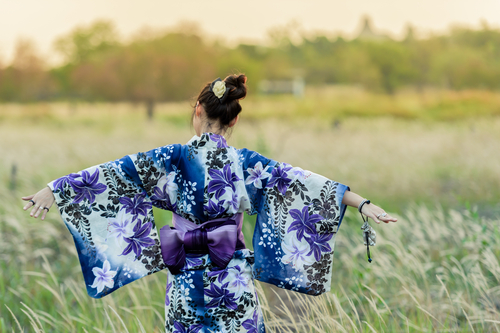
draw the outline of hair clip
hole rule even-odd
[[[218,98],[220,103],[223,104],[226,100],[228,95],[229,89],[228,90],[224,81],[223,81],[219,78],[215,79],[210,85],[209,90]]]

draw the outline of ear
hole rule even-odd
[[[202,107],[200,103],[199,102],[198,100],[195,107],[195,114],[198,118],[199,117],[201,116],[201,109]]]
[[[231,121],[228,126],[231,127],[233,127],[237,122],[239,118],[239,115],[237,116],[232,120]]]

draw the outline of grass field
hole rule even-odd
[[[483,92],[426,92],[420,95],[407,92],[392,97],[372,95],[353,89],[337,90],[326,93],[310,92],[302,101],[282,96],[246,99],[241,120],[228,142],[233,146],[254,149],[272,158],[311,170],[348,185],[356,191],[400,217],[398,224],[377,226],[378,244],[372,251],[374,262],[368,265],[361,237],[359,216],[352,208],[347,215],[337,239],[332,293],[316,298],[274,291],[261,283],[263,307],[270,332],[500,332],[500,205],[500,117],[500,98],[498,94]],[[30,219],[21,208],[20,196],[34,192],[54,178],[99,163],[167,144],[188,141],[193,134],[189,127],[189,103],[159,105],[153,122],[146,121],[142,105],[53,103],[25,105],[0,105],[0,292],[0,332],[163,332],[163,302],[166,275],[162,272],[136,282],[101,300],[90,299],[86,294],[73,242],[58,214],[53,211],[46,221]],[[160,226],[168,221],[168,214],[155,212]],[[245,222],[246,237],[252,237],[252,220]],[[17,171],[12,177],[13,165]]]

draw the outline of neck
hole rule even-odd
[[[203,125],[202,126],[202,133],[206,133],[208,132],[220,135],[224,136],[223,135],[225,134],[225,130],[221,128],[220,127],[216,122],[211,123],[209,122],[208,122]]]
[[[199,136],[203,133],[211,132],[212,133],[224,136],[226,129],[224,126],[221,126],[220,121],[216,120],[210,119],[206,116],[205,112],[201,105],[197,105],[193,118],[193,125],[197,135]],[[200,108],[200,110],[197,109]]]
[[[208,132],[224,136],[224,135],[226,131],[223,127],[221,127],[219,122],[214,120],[206,119],[207,118],[203,119],[202,120],[199,127],[199,133],[197,130],[197,134],[199,137],[203,133],[208,133]]]

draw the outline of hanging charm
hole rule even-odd
[[[374,229],[369,225],[367,219],[362,226],[361,229],[363,230],[364,234],[364,245],[375,246],[376,244],[376,233]]]
[[[363,215],[362,215],[364,223],[361,228],[363,231],[364,241],[364,245],[368,246],[367,247],[368,262],[371,263],[372,261],[370,254],[369,246],[375,246],[376,244],[376,233],[374,229],[368,224],[368,218],[365,220]]]
[[[368,224],[368,217],[365,217],[361,211],[364,204],[370,204],[370,201],[365,199],[358,207],[358,211],[359,211],[361,216],[364,223],[361,228],[363,231],[364,245],[368,246],[367,247],[367,251],[368,261],[370,264],[372,261],[370,254],[369,246],[375,246],[376,244],[376,233],[374,229]]]

